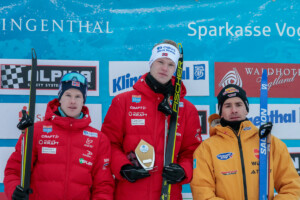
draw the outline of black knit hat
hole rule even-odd
[[[238,86],[233,84],[228,84],[230,85],[225,86],[220,92],[217,97],[218,101],[219,116],[220,115],[221,117],[222,111],[222,107],[225,101],[229,98],[237,97],[241,98],[244,103],[246,107],[247,112],[249,112],[249,103],[247,98],[246,93],[242,88]]]
[[[76,72],[70,72],[72,73],[65,74],[61,79],[59,86],[58,96],[58,100],[60,100],[65,91],[71,88],[73,88],[77,89],[82,93],[84,101],[84,103],[86,102],[87,92],[88,89],[87,82],[86,78],[82,75]],[[67,81],[63,81],[64,77],[70,78],[72,78]],[[84,84],[82,83],[83,81],[84,83]],[[79,79],[81,80],[78,80]]]

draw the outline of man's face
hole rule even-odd
[[[237,97],[232,97],[234,98],[230,98],[225,101],[222,107],[222,116],[225,120],[230,121],[238,121],[245,120],[248,113],[245,105],[241,98]]]
[[[162,84],[166,84],[170,79],[171,81],[172,76],[174,73],[176,68],[175,64],[171,59],[167,58],[159,58],[153,62],[150,69],[150,73],[158,82]]]
[[[84,101],[82,93],[78,89],[70,88],[64,92],[60,100],[61,108],[65,114],[69,117],[71,117],[76,118],[80,116],[81,111],[84,104]]]

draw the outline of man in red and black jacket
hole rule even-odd
[[[166,140],[165,136],[168,131],[171,110],[170,103],[173,94],[175,78],[173,75],[176,69],[179,57],[179,51],[175,42],[166,39],[164,42],[154,46],[149,64],[150,68],[150,72],[143,75],[133,87],[134,90],[117,95],[113,100],[105,118],[102,128],[102,132],[106,134],[110,140],[112,145],[112,160],[111,167],[116,179],[115,200],[129,200],[136,199],[151,200],[160,198],[162,186],[162,179],[164,176],[171,185],[171,200],[181,200],[182,185],[190,182],[192,177],[192,160],[193,152],[201,142],[201,131],[198,113],[194,105],[185,99],[186,91],[185,86],[182,84],[176,138],[174,163],[164,167],[164,155]],[[155,157],[154,169],[149,170],[133,165],[127,157],[131,152],[135,150],[141,140],[145,141],[154,147]]]
[[[113,200],[114,182],[110,169],[111,155],[111,148],[109,139],[101,132],[90,126],[91,120],[88,108],[84,105],[86,100],[87,88],[87,81],[84,76],[76,72],[72,72],[64,75],[61,79],[58,99],[53,100],[48,103],[44,121],[34,123],[31,180],[30,187],[33,191],[30,195],[19,185],[21,181],[21,136],[16,145],[16,151],[12,153],[6,165],[4,181],[5,191],[8,199],[17,200],[22,200],[27,199],[28,194],[30,200],[56,200],[60,199],[69,200]]]

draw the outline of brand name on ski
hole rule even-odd
[[[260,152],[262,155],[266,155],[267,151],[267,146],[266,148],[267,144],[267,137],[260,139],[261,140],[260,145]]]
[[[180,59],[178,63],[177,74],[177,78],[175,84],[174,100],[172,108],[173,108],[173,111],[177,113],[179,109],[180,96],[181,84],[182,72],[182,68],[183,64],[181,60]]]
[[[286,123],[296,123],[296,110],[292,110],[291,112],[287,113],[280,113],[279,110],[271,110],[269,114],[270,115],[267,115],[266,110],[263,110],[261,111],[264,116],[263,118],[262,116],[262,121],[260,116],[249,117],[248,119],[256,126],[258,126],[262,123],[260,122],[267,122],[271,121],[273,124]]]
[[[267,121],[267,109],[263,108],[261,108],[260,111],[260,117],[261,123],[266,123]]]

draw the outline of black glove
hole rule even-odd
[[[259,130],[259,134],[260,138],[264,138],[268,136],[268,133],[269,135],[272,129],[272,125],[273,126],[272,122],[267,122],[267,123],[260,126]]]
[[[139,179],[143,178],[148,177],[150,176],[149,172],[144,169],[145,168],[133,166],[129,164],[126,165],[122,166],[121,170],[120,172],[122,176],[130,182],[134,182]]]
[[[22,118],[18,124],[17,123],[17,127],[19,130],[23,130],[33,125],[33,121],[27,113],[26,110],[22,110]]]
[[[162,176],[167,180],[167,183],[172,184],[178,183],[185,179],[185,174],[184,170],[180,165],[175,163],[171,163],[170,165],[166,166],[163,168],[163,172]]]
[[[14,191],[12,195],[12,200],[26,200],[27,195],[23,188],[22,188],[19,184]]]

